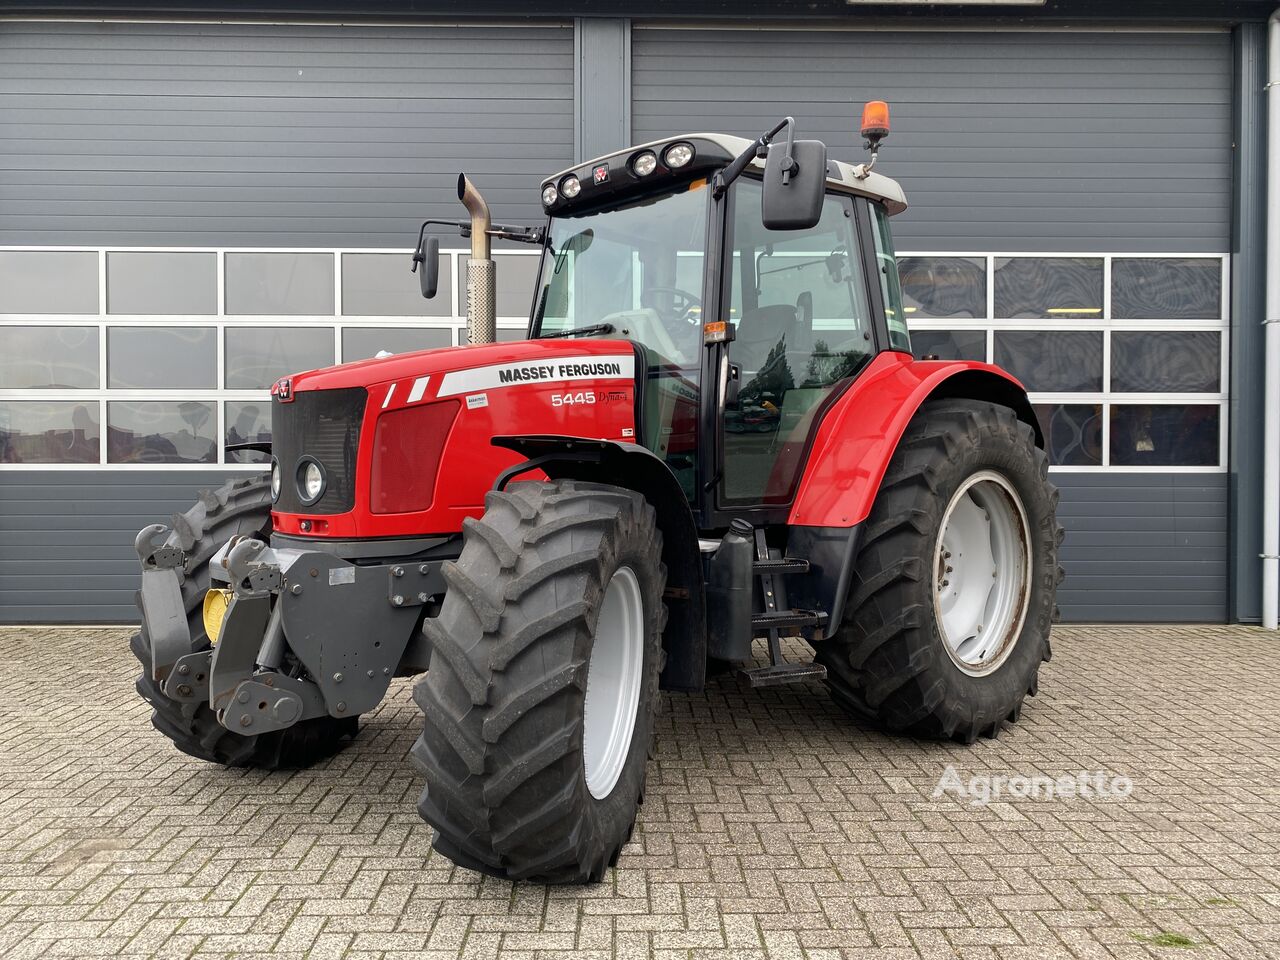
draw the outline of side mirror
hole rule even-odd
[[[762,222],[767,229],[782,230],[798,230],[813,228],[820,220],[825,189],[827,162],[827,149],[825,143],[815,140],[797,140],[792,142],[789,158],[784,144],[775,143],[770,145],[765,165],[762,201]]]
[[[439,274],[439,239],[433,236],[426,238],[424,243],[414,255],[414,270],[420,263],[423,269],[419,272],[420,288],[423,297],[429,299],[433,298],[437,291]]]

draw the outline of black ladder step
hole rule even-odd
[[[795,573],[809,572],[810,566],[809,561],[802,559],[781,558],[783,559],[772,559],[756,560],[753,565],[753,572],[757,575]]]
[[[805,610],[783,610],[774,612],[758,613],[752,615],[751,624],[753,631],[778,629],[788,627],[809,626],[826,624],[827,618],[827,613]]]
[[[749,669],[742,669],[737,672],[753,687],[766,687],[815,680],[825,679],[827,672],[825,666],[815,663],[785,663]]]

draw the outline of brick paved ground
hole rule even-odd
[[[1280,957],[1280,641],[1248,628],[1059,628],[1040,692],[1016,729],[970,748],[891,739],[841,719],[817,685],[752,695],[723,680],[699,697],[666,697],[648,795],[634,839],[605,883],[591,888],[549,889],[483,879],[431,854],[431,831],[413,811],[419,784],[406,756],[418,721],[405,683],[398,683],[351,748],[316,770],[283,774],[220,770],[183,757],[153,731],[131,685],[135,669],[122,631],[0,629],[0,956],[559,957],[575,951],[599,957],[946,957]],[[1098,769],[1133,778],[1128,800],[1006,801],[979,808],[931,792],[948,763],[962,774],[1059,774]]]

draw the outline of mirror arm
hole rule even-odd
[[[797,167],[791,156],[795,124],[794,118],[787,116],[769,131],[759,137],[745,150],[726,167],[717,172],[713,180],[713,195],[717,200],[727,191],[729,187],[745,170],[752,161],[767,154],[767,149],[773,138],[786,127],[787,132],[786,153],[784,164],[784,184],[789,182],[790,175]]]
[[[524,243],[539,245],[545,243],[546,233],[542,228],[495,224],[487,232],[490,237]],[[425,260],[424,248],[426,228],[431,225],[438,225],[458,228],[462,238],[469,238],[471,233],[471,221],[428,219],[421,224],[418,240],[412,258],[411,272],[416,272],[419,264]]]

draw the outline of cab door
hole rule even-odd
[[[735,329],[728,351],[727,383],[719,436],[722,464],[716,512],[768,523],[783,515],[794,495],[814,426],[837,393],[864,367],[878,349],[875,317],[880,305],[879,291],[869,290],[863,238],[858,205],[866,201],[834,192],[826,195],[819,222],[812,229],[791,231],[767,230],[761,223],[761,182],[744,178],[736,184],[726,232],[726,282],[722,312]]]

